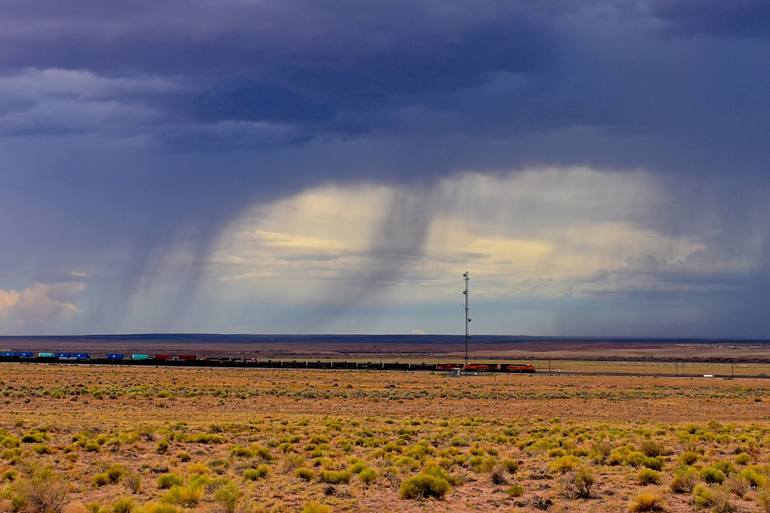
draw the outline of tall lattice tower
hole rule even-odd
[[[469,314],[469,284],[470,276],[467,271],[462,275],[465,283],[465,287],[463,292],[464,296],[465,327],[464,346],[464,369],[467,369],[469,357],[468,348],[470,336],[469,325],[471,321]]]

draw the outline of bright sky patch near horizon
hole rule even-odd
[[[12,0],[3,3],[0,35],[0,335],[132,332],[351,332],[364,333],[461,332],[461,272],[470,270],[476,332],[541,335],[770,337],[766,299],[770,284],[770,4],[765,0],[613,0],[522,2],[379,2],[338,0],[320,3],[301,0],[127,2]]]

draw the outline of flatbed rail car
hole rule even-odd
[[[142,365],[263,368],[310,369],[332,369],[353,370],[358,369],[416,371],[450,371],[463,369],[463,363],[437,363],[375,362],[360,362],[321,360],[283,360],[223,357],[207,357],[191,354],[101,353],[97,356],[80,352],[34,352],[2,351],[0,355],[0,362],[80,363],[115,365]],[[532,364],[490,363],[467,364],[465,370],[477,373],[535,373],[536,369]]]

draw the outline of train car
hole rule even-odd
[[[502,372],[515,373],[535,373],[536,371],[535,367],[531,364],[502,364],[500,369]]]
[[[196,361],[196,355],[190,354],[173,355],[171,354],[153,354],[153,359],[161,361],[182,362]]]
[[[464,367],[464,371],[475,372],[492,372],[497,370],[497,365],[481,364],[469,364]]]
[[[5,358],[31,359],[36,357],[34,352],[24,351],[18,352],[20,351],[5,351],[0,353],[0,357]]]
[[[47,359],[56,358],[56,354],[52,352],[38,352],[37,354],[37,358]]]
[[[432,370],[435,368],[435,364],[421,363],[411,363],[413,364],[409,364],[409,370],[423,371],[427,371]]]
[[[125,354],[119,353],[109,353],[106,355],[106,359],[111,361],[115,361],[124,360],[125,358]]]
[[[410,368],[408,363],[392,362],[385,362],[382,367],[383,369],[388,370],[409,370]]]
[[[462,368],[462,364],[452,363],[440,363],[436,364],[436,370],[439,371],[451,371]]]
[[[151,360],[152,358],[149,354],[139,353],[135,353],[131,354],[131,360],[138,361]]]
[[[90,353],[64,352],[59,352],[54,355],[58,360],[69,361],[75,361],[90,360]]]

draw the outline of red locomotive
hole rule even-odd
[[[500,372],[519,373],[535,373],[535,367],[531,364],[500,364]]]
[[[497,370],[497,365],[481,364],[469,364],[465,366],[465,370],[471,372],[488,372]]]
[[[445,371],[464,370],[470,372],[493,372],[516,373],[536,373],[535,367],[531,364],[469,364],[466,366],[460,363],[439,363],[434,367],[438,371]]]

